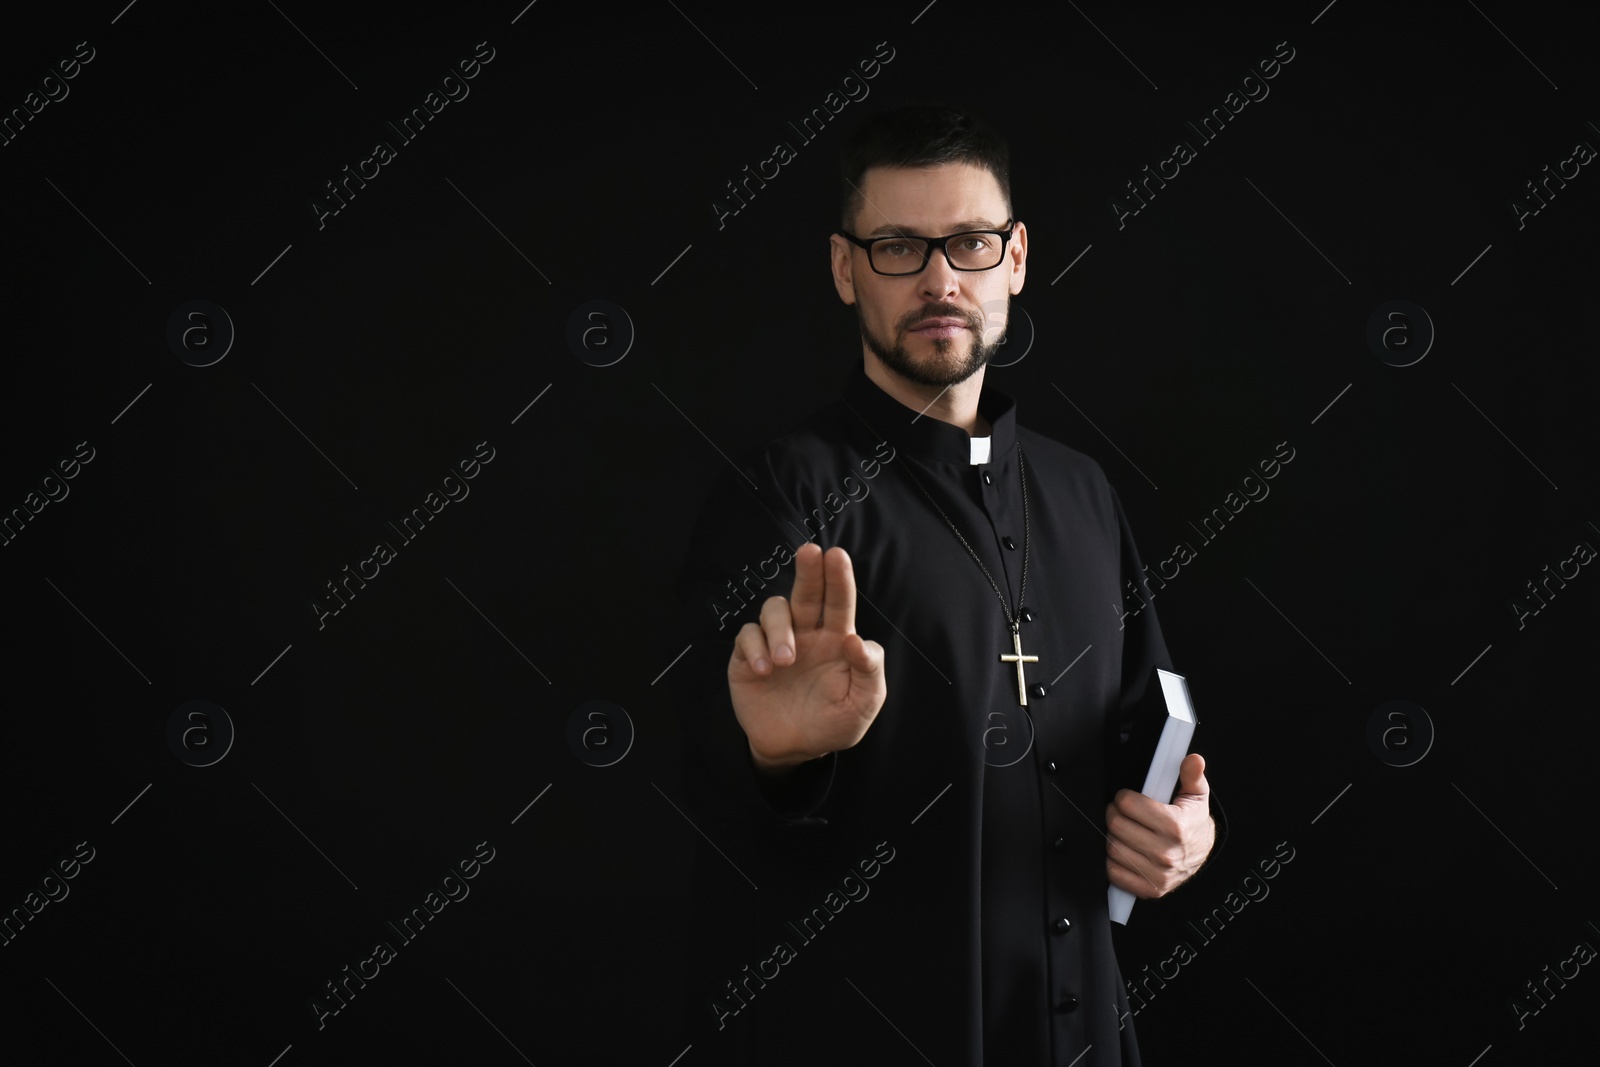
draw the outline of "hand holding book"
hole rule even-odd
[[[1106,809],[1108,904],[1111,921],[1125,924],[1135,900],[1162,897],[1192,876],[1201,867],[1216,841],[1216,829],[1209,811],[1209,785],[1204,776],[1205,760],[1197,753],[1186,754],[1198,722],[1183,676],[1157,668],[1137,708],[1123,762],[1128,774],[1146,766],[1142,791],[1121,788]]]

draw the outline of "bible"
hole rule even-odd
[[[1141,793],[1164,804],[1170,804],[1179,779],[1180,766],[1187,753],[1198,723],[1184,676],[1156,667],[1141,696],[1132,709],[1132,725],[1120,757],[1118,781],[1131,784],[1143,770]],[[1116,885],[1108,885],[1108,905],[1110,920],[1125,925],[1137,897]]]

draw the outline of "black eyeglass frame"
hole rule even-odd
[[[936,249],[942,252],[952,269],[967,272],[980,272],[994,269],[1003,264],[1007,245],[1014,233],[1018,221],[1012,218],[1004,230],[969,230],[936,238],[912,234],[895,234],[865,239],[859,238],[841,229],[832,231],[868,253],[869,266],[877,274],[888,277],[907,277],[920,274],[926,267]],[[956,266],[951,259],[946,245],[948,241],[973,234],[997,235],[1001,240],[1001,249],[997,262],[989,267],[975,268],[965,268]],[[922,257],[922,265],[915,270],[898,273],[883,272],[877,268],[872,258],[872,247],[875,243],[890,240],[916,240],[928,242]]]

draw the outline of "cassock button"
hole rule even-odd
[[[985,484],[992,484],[993,480],[989,471],[985,470],[983,473],[983,477]]]
[[[1031,622],[1035,620],[1035,616],[1031,609],[1025,607],[1020,610],[1020,617],[1023,622]]]
[[[1056,851],[1061,852],[1065,851],[1067,847],[1067,839],[1064,837],[1058,837],[1053,841],[1053,846]]]
[[[1056,933],[1065,933],[1070,929],[1071,925],[1070,920],[1063,917],[1054,921],[1053,926]]]
[[[1054,774],[1057,770],[1057,765],[1055,761],[1048,761],[1044,766],[1044,770],[1049,774]]]
[[[1030,688],[1030,692],[1034,697],[1042,698],[1047,695],[1047,689],[1043,684],[1035,683]]]
[[[1015,550],[1017,546],[1015,539],[1011,535],[1007,535],[1002,538],[1003,545],[1008,549]]]
[[[1076,997],[1069,994],[1062,997],[1057,1006],[1057,1011],[1063,1013],[1069,1013],[1075,1010],[1078,1005],[1078,1001]]]

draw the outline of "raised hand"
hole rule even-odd
[[[795,578],[790,598],[771,596],[763,604],[759,622],[746,623],[737,634],[728,672],[730,693],[737,718],[748,738],[753,761],[763,770],[774,773],[857,743],[872,724],[886,697],[883,646],[858,636],[854,626],[856,593],[852,564],[844,549],[836,546],[825,553],[815,542],[807,542],[795,554]]]

